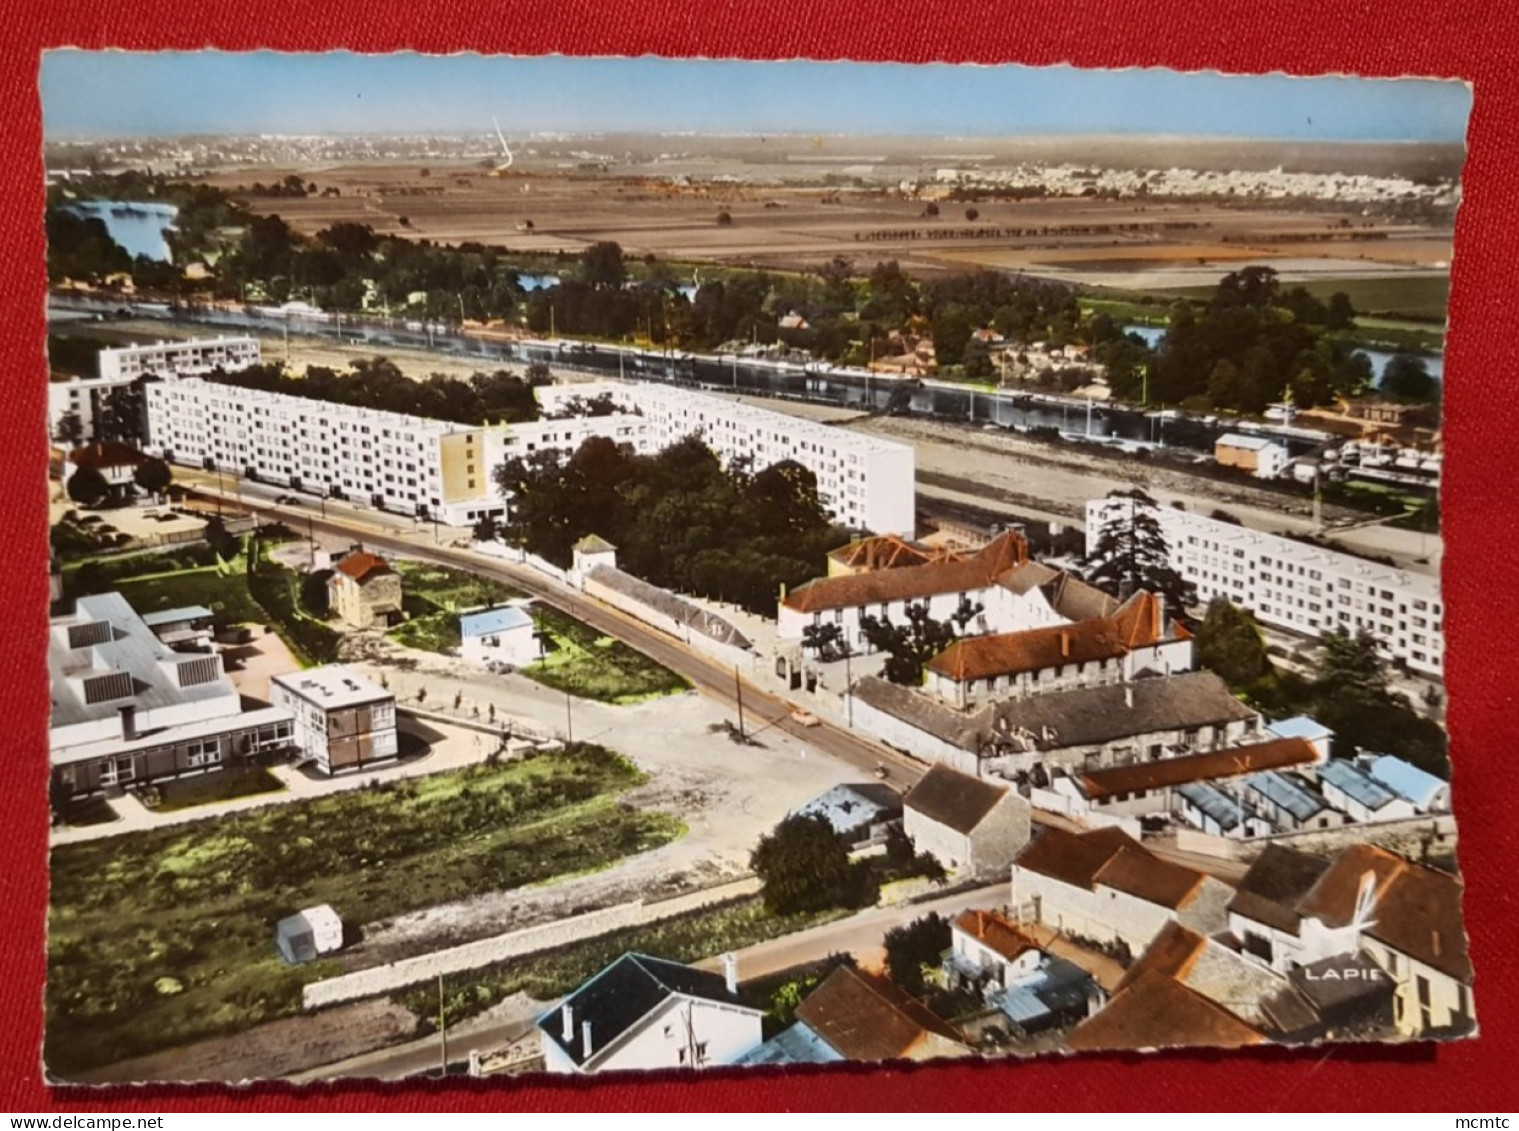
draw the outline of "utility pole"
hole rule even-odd
[[[852,681],[851,662],[852,650],[846,638],[844,654],[846,669],[846,677],[845,698],[847,726],[852,730]]]
[[[742,741],[746,739],[743,714],[742,691],[742,684],[738,666],[735,664],[734,668],[739,736]]]
[[[566,708],[567,736],[566,740],[568,744],[573,742],[572,696],[567,689],[565,693]]]
[[[446,1077],[448,1060],[446,1031],[447,1027],[444,998],[444,989],[443,976],[440,972],[438,976],[439,1025],[441,1048],[441,1064],[440,1076]]]

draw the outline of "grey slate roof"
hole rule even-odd
[[[857,680],[853,692],[859,701],[898,718],[950,744],[983,755],[989,744],[1012,741],[1020,729],[1033,736],[1037,749],[1054,749],[1099,744],[1158,732],[1226,724],[1256,718],[1257,714],[1234,697],[1220,678],[1211,672],[1193,672],[1161,678],[1138,679],[1128,684],[1086,688],[986,704],[974,712],[961,712],[922,692],[871,676]]]
[[[734,626],[720,617],[678,596],[614,567],[602,565],[592,569],[589,574],[590,579],[652,608],[691,630],[719,643],[742,649],[752,649],[752,643]]]

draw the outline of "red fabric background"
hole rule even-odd
[[[6,949],[0,988],[0,1110],[364,1110],[962,1109],[1362,1109],[1495,1110],[1514,1106],[1519,1029],[1512,854],[1516,848],[1514,745],[1519,736],[1519,638],[1503,625],[1519,625],[1516,413],[1511,359],[1519,336],[1519,147],[1519,4],[1382,0],[1013,0],[1000,4],[907,0],[794,0],[780,4],[676,0],[529,0],[510,8],[448,2],[224,0],[45,0],[8,6],[0,75],[0,227],[5,238],[0,283],[0,370],[9,392],[0,415],[0,512],[6,528],[0,575],[14,611],[0,640],[0,715],[11,738],[0,752],[0,794],[8,803],[0,834],[0,934]],[[1476,84],[1464,197],[1458,225],[1447,369],[1446,575],[1451,735],[1481,1038],[1445,1047],[1342,1047],[1296,1053],[1116,1056],[879,1071],[863,1068],[620,1079],[588,1085],[547,1081],[245,1089],[49,1090],[40,1074],[46,873],[45,495],[42,171],[36,73],[41,49],[69,45],[90,48],[252,49],[604,54],[1051,64],[1458,77]]]

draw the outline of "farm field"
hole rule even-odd
[[[330,903],[347,924],[358,925],[484,892],[510,889],[592,869],[667,843],[685,832],[676,817],[623,805],[619,797],[645,780],[629,761],[599,746],[577,745],[555,753],[390,783],[193,823],[60,846],[52,852],[46,1059],[50,1072],[63,1076],[297,1013],[302,984],[340,971],[331,959],[293,968],[279,960],[271,940],[275,921],[303,907]]]

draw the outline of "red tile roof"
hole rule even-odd
[[[961,682],[1049,669],[1068,664],[1105,661],[1120,658],[1135,648],[1158,644],[1164,631],[1159,598],[1145,591],[1136,593],[1112,617],[1101,617],[1069,624],[1010,633],[960,639],[929,662],[929,668],[939,674]]]
[[[343,556],[335,565],[335,570],[346,575],[361,584],[372,576],[394,572],[385,560],[365,551],[354,551]]]
[[[847,1060],[879,1061],[914,1057],[931,1035],[958,1043],[961,1039],[954,1029],[889,979],[867,974],[846,966],[840,966],[796,1008],[795,1016]]]
[[[968,910],[959,915],[953,922],[952,926],[1006,959],[1013,960],[1030,950],[1042,950],[1040,944],[1016,924],[994,911]]]
[[[1375,899],[1364,934],[1465,984],[1473,980],[1462,913],[1463,884],[1456,876],[1418,864],[1373,845],[1358,844],[1343,851],[1296,906],[1300,916],[1318,918],[1331,927],[1343,927],[1351,923],[1362,881],[1372,883]]]
[[[1170,787],[1190,782],[1205,781],[1268,770],[1277,770],[1312,764],[1320,760],[1318,750],[1304,739],[1286,738],[1245,746],[1227,748],[1202,754],[1162,759],[1108,769],[1089,771],[1076,775],[1087,798],[1093,799],[1142,790]]]
[[[1027,542],[1019,535],[1009,530],[968,558],[836,577],[815,579],[788,593],[783,604],[800,613],[921,599],[944,593],[969,592],[990,587],[999,576],[1028,560]]]
[[[1139,843],[1115,827],[1077,834],[1051,826],[1042,829],[1020,853],[1015,862],[1017,866],[1087,890],[1093,890],[1095,877],[1120,850],[1129,846],[1144,852]]]
[[[1147,971],[1115,995],[1104,1008],[1075,1028],[1068,1037],[1069,1048],[1084,1051],[1107,1049],[1154,1049],[1183,1046],[1239,1047],[1264,1043],[1264,1035],[1225,1009],[1157,970]]]
[[[1144,849],[1123,847],[1093,877],[1094,884],[1108,887],[1154,904],[1174,910],[1185,907],[1207,879],[1203,874],[1161,859]]]

